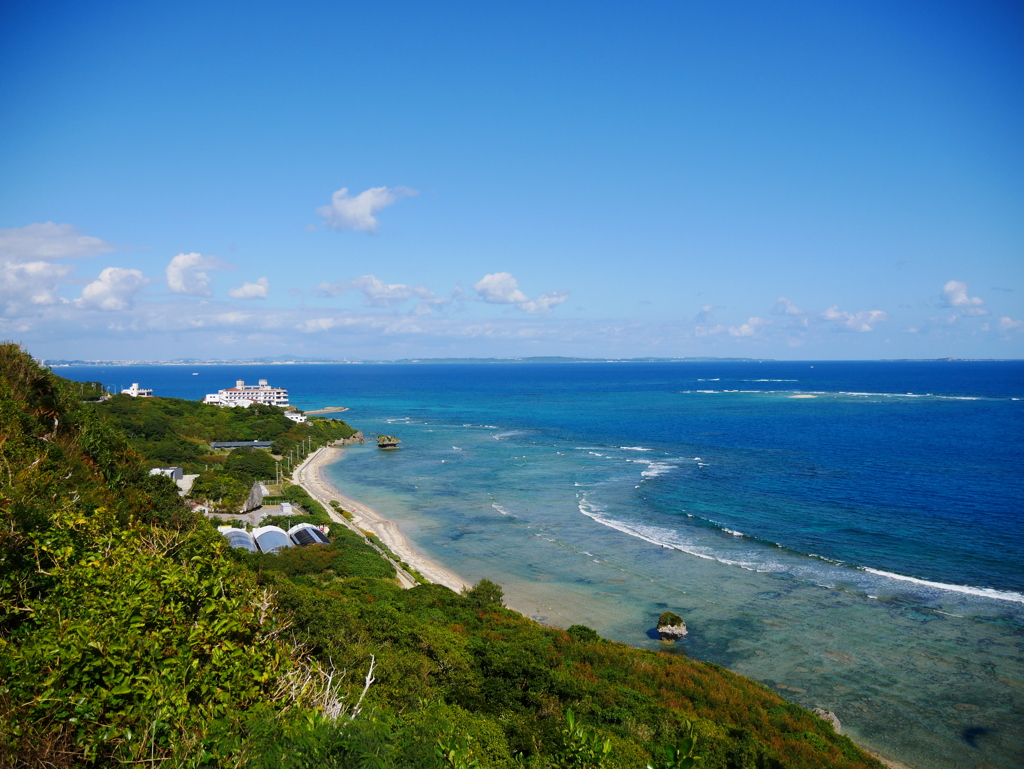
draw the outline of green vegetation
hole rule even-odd
[[[683,619],[676,613],[669,611],[664,611],[659,617],[657,624],[658,627],[671,626],[677,626],[683,624]]]
[[[272,452],[278,455],[287,455],[290,451],[302,449],[302,441],[311,439],[312,444],[320,446],[335,440],[351,437],[355,431],[341,419],[315,418],[304,424],[297,424],[286,418],[283,409],[256,403],[247,408],[227,408],[174,398],[134,398],[124,395],[116,395],[95,407],[108,416],[108,420],[126,435],[132,448],[154,465],[177,465],[192,473],[201,472],[207,464],[224,461],[209,449],[208,443],[215,441],[273,441]]]
[[[227,408],[173,398],[136,398],[117,394],[94,408],[125,434],[131,447],[153,466],[181,466],[185,473],[200,473],[192,486],[190,498],[207,503],[216,512],[234,512],[241,507],[255,481],[276,478],[276,463],[270,453],[261,449],[239,448],[228,453],[211,451],[209,444],[215,441],[273,441],[272,452],[282,456],[291,454],[291,463],[297,462],[313,447],[352,436],[355,431],[342,420],[317,418],[305,424],[298,424],[286,418],[282,409],[255,403],[247,408]]]
[[[273,723],[278,732],[320,717],[321,704],[332,692],[316,661],[279,637],[284,626],[271,596],[250,573],[235,564],[211,526],[188,511],[168,478],[148,475],[146,462],[92,405],[83,405],[81,388],[40,369],[13,344],[0,347],[0,513],[0,766],[95,766],[163,759],[195,766],[222,766],[239,762]]]
[[[322,588],[343,587],[340,583],[351,577],[394,580],[395,570],[369,546],[362,537],[343,526],[335,524],[330,529],[331,544],[326,546],[294,548],[281,551],[274,557],[238,552],[236,558],[246,561],[247,566],[269,583],[277,581],[275,575],[285,575],[295,584]]]
[[[814,716],[762,686],[715,665],[613,643],[580,624],[565,631],[544,627],[502,606],[502,588],[486,580],[461,595],[433,583],[402,590],[390,566],[357,534],[333,523],[331,545],[295,548],[270,556],[229,549],[207,520],[191,515],[167,478],[147,476],[148,462],[112,423],[103,408],[81,403],[81,390],[38,368],[17,346],[0,346],[0,659],[0,766],[107,766],[117,764],[204,767],[532,767],[550,769],[690,768],[694,753],[708,769],[879,768],[877,763]],[[327,513],[297,485],[283,490],[319,524]],[[182,435],[176,418],[163,436]],[[250,468],[251,457],[239,457],[239,468]]]

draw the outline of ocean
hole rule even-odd
[[[831,709],[858,743],[914,767],[1020,767],[1024,757],[1024,361],[849,362],[713,362],[400,364],[80,367],[56,369],[63,376],[121,387],[136,381],[162,395],[195,399],[242,379],[287,387],[297,407],[348,406],[341,417],[368,436],[391,433],[403,440],[399,451],[383,453],[370,444],[346,449],[327,474],[342,490],[396,521],[414,547],[471,583],[485,577],[502,585],[510,605],[552,625],[586,624],[611,639],[715,662],[760,681],[801,706]],[[664,646],[653,629],[658,615],[667,608],[684,616],[690,634],[674,645]]]

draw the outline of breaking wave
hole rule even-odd
[[[579,512],[597,523],[657,546],[676,550],[692,556],[759,573],[788,573],[821,586],[831,588],[839,584],[853,585],[866,595],[877,597],[873,592],[888,581],[891,590],[898,584],[911,584],[929,591],[938,591],[966,596],[1024,604],[1024,594],[1012,591],[927,580],[864,566],[857,566],[824,557],[792,550],[778,543],[763,541],[706,519],[697,519],[711,526],[737,544],[726,547],[722,541],[699,542],[700,531],[687,532],[675,528],[620,520],[589,499],[584,491],[578,497]],[[696,519],[691,513],[687,518]]]

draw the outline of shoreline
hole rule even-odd
[[[319,448],[294,469],[293,482],[303,486],[312,497],[320,502],[333,520],[354,530],[370,532],[379,538],[393,553],[432,583],[443,585],[456,592],[471,588],[470,584],[454,573],[414,550],[394,522],[384,517],[374,509],[341,492],[335,484],[325,479],[322,473],[324,467],[340,459],[343,447],[332,446]],[[543,625],[548,624],[536,616],[545,607],[536,600],[521,596],[535,611],[530,611],[524,604],[510,596],[505,596],[505,607]],[[893,758],[883,755],[855,740],[859,747],[889,769],[911,769],[911,767]],[[353,515],[353,519],[349,521],[335,512],[329,503],[336,500],[342,508]],[[397,577],[404,588],[411,588],[417,585],[399,570]]]
[[[331,519],[359,533],[371,532],[398,557],[431,583],[443,585],[456,592],[474,587],[470,582],[414,549],[395,523],[371,507],[342,492],[335,484],[324,477],[322,469],[340,459],[345,446],[325,446],[310,455],[293,471],[293,481],[301,486],[324,507]],[[543,625],[565,629],[576,621],[561,612],[558,607],[544,603],[543,599],[503,586],[506,591],[503,600],[505,607]],[[406,588],[415,587],[417,583],[402,571],[400,565],[396,564],[398,581]],[[330,504],[331,499],[338,502],[341,508],[353,515],[351,522],[338,514]],[[552,622],[552,614],[564,621]]]
[[[293,472],[293,481],[302,487],[324,507],[330,517],[337,522],[352,528],[372,533],[398,557],[430,582],[443,585],[456,592],[472,586],[458,576],[413,549],[395,524],[372,508],[344,494],[332,483],[326,480],[321,472],[323,467],[340,459],[341,447],[322,447],[305,459]],[[353,515],[351,522],[336,513],[329,503],[336,500],[342,508]],[[413,587],[416,583],[409,584],[403,574],[399,573],[399,581],[406,587]]]

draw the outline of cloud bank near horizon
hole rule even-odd
[[[722,302],[690,309],[685,317],[643,321],[628,318],[572,319],[553,313],[571,297],[568,289],[528,295],[512,272],[491,272],[472,283],[472,294],[459,286],[440,294],[417,282],[388,282],[373,274],[318,284],[310,293],[295,289],[270,304],[270,278],[263,276],[217,290],[215,274],[237,268],[219,257],[186,251],[169,258],[161,274],[147,275],[138,267],[100,266],[91,278],[74,275],[84,261],[117,251],[105,240],[82,233],[72,225],[48,222],[0,231],[0,335],[17,337],[47,357],[74,357],[84,343],[97,351],[93,357],[116,357],[101,350],[125,350],[128,357],[152,357],[153,339],[194,350],[198,356],[223,357],[227,348],[244,357],[250,350],[331,349],[363,350],[366,357],[442,355],[479,354],[489,347],[501,357],[535,353],[627,357],[656,354],[670,357],[707,354],[769,357],[787,349],[822,350],[834,332],[867,339],[894,317],[889,309],[844,310],[837,303],[815,311],[784,296],[754,312],[726,311]],[[941,286],[938,305],[954,311],[952,317],[921,317],[903,329],[913,336],[941,341],[964,333],[1008,340],[1024,338],[1024,321],[1001,312],[991,322],[984,298],[972,295],[966,282],[951,279]],[[484,312],[487,305],[507,310],[498,316]],[[148,355],[127,352],[133,344]]]

